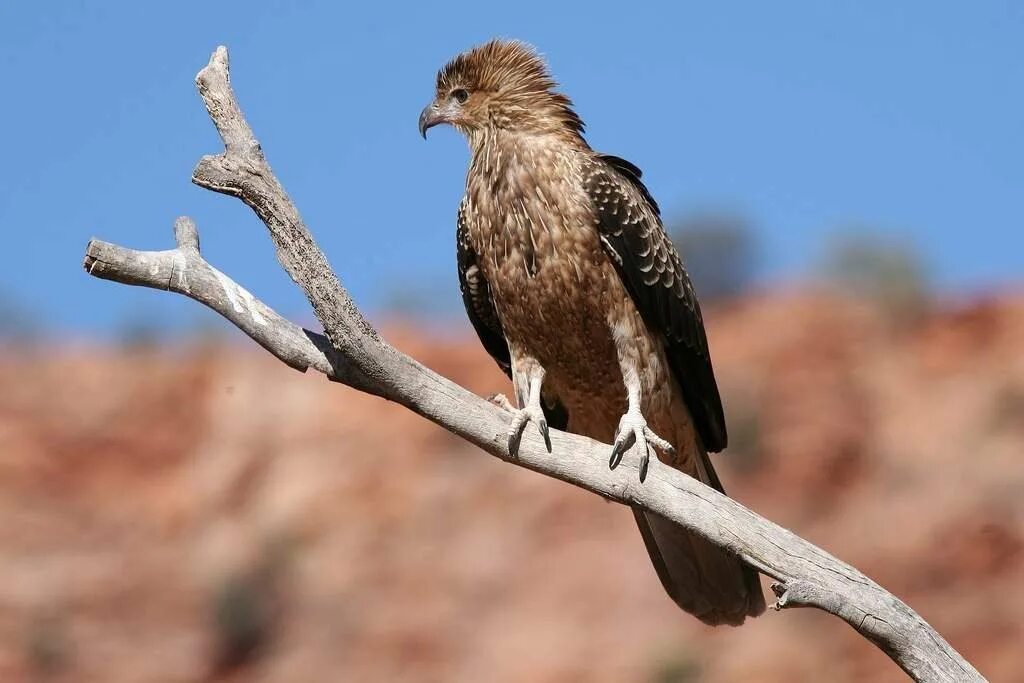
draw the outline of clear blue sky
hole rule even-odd
[[[473,2],[375,3],[95,2],[32,3],[27,1],[0,4],[0,221],[7,256],[0,270],[0,292],[36,310],[50,329],[78,336],[101,335],[140,315],[173,327],[195,320],[197,305],[171,295],[92,280],[79,268],[84,246],[91,235],[140,248],[168,248],[174,216],[187,213],[198,221],[207,258],[284,313],[309,319],[304,301],[278,267],[261,224],[236,200],[206,192],[188,183],[195,161],[220,147],[191,80],[217,44],[230,47],[235,88],[273,166],[358,302],[378,310],[401,282],[434,287],[457,308],[452,234],[467,161],[466,146],[452,130],[440,130],[424,143],[416,133],[417,114],[431,96],[435,71],[454,53],[495,35],[524,39],[540,48],[586,121],[592,146],[638,163],[668,215],[726,206],[750,217],[762,245],[766,281],[788,280],[809,272],[828,234],[850,225],[867,225],[918,245],[943,291],[982,291],[1024,279],[1024,6],[1014,2],[680,2],[653,9],[637,3]]]

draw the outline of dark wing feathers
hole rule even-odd
[[[456,237],[457,247],[457,261],[460,289],[467,314],[483,346],[507,376],[512,380],[511,358],[500,320],[494,305],[489,285],[477,262],[477,257],[469,242],[464,207],[460,205],[458,216]],[[564,405],[556,398],[544,393],[542,406],[549,426],[563,431],[568,425],[568,413]]]
[[[642,176],[641,169],[627,160],[613,155],[599,155],[599,158],[606,162],[614,168],[623,176],[630,180],[640,192],[656,216],[660,216],[660,208],[641,180]]]
[[[584,170],[584,182],[595,209],[603,245],[614,263],[630,295],[649,328],[664,338],[668,359],[705,448],[713,452],[723,450],[728,442],[723,410],[712,366],[699,304],[678,253],[663,228],[658,207],[641,180],[641,171],[634,165],[620,158],[606,155],[594,158]]]
[[[465,222],[465,212],[460,204],[458,217],[456,238],[457,246],[457,263],[460,288],[463,300],[469,319],[486,351],[492,356],[502,370],[511,379],[511,359],[504,333],[491,297],[490,287],[478,265],[476,256],[471,247]]]

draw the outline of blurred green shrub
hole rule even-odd
[[[648,678],[649,683],[695,683],[700,680],[702,676],[701,667],[697,659],[685,647],[664,656],[655,663]]]
[[[890,322],[899,325],[914,324],[927,312],[929,297],[929,283],[923,259],[913,246],[890,237],[866,230],[852,230],[834,236],[827,244],[822,262],[822,273],[826,279],[846,292],[869,300],[885,312]]]
[[[28,626],[25,643],[26,654],[31,669],[39,678],[44,679],[55,676],[70,667],[73,651],[66,614],[56,608],[49,608],[33,616]]]
[[[702,302],[712,304],[729,300],[746,293],[752,286],[759,272],[759,257],[756,241],[747,221],[738,215],[706,213],[681,218],[668,224],[669,235],[679,251],[686,269]]]
[[[296,548],[295,540],[286,533],[265,540],[253,565],[228,574],[215,586],[211,596],[215,651],[213,664],[215,673],[222,673],[242,668],[260,658],[282,629],[287,592],[285,575]]]

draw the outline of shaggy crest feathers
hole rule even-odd
[[[440,98],[457,88],[464,88],[472,92],[488,94],[490,102],[489,118],[499,126],[520,123],[548,123],[552,120],[572,133],[582,135],[584,123],[572,108],[572,102],[568,97],[554,90],[557,86],[541,56],[530,46],[520,41],[494,39],[458,55],[445,65],[437,74],[437,93]]]

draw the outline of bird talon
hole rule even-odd
[[[631,429],[623,430],[619,429],[617,433],[609,462],[609,467],[613,470],[617,468],[621,462],[623,455],[633,446],[636,441],[636,433]]]
[[[624,449],[622,442],[617,441],[613,446],[609,462],[609,468],[612,470],[616,469],[621,462],[622,456]]]
[[[645,447],[642,455],[639,470],[639,479],[641,483],[645,481],[648,471],[650,459],[650,451],[649,447]]]
[[[538,421],[538,428],[544,440],[547,451],[550,453],[552,450],[549,428],[546,419],[542,418]]]
[[[527,423],[532,421],[537,424],[538,430],[544,440],[547,451],[552,452],[549,429],[542,410],[539,406],[529,406],[522,409],[512,409],[514,415],[509,430],[507,444],[509,455],[513,457],[517,456],[523,433]]]
[[[502,393],[496,393],[488,396],[488,401],[510,412],[515,412],[516,408],[506,396]]]
[[[647,426],[645,425],[643,429],[645,438],[656,446],[655,447],[663,451],[674,460],[676,453],[675,448],[666,440],[662,438]]]
[[[650,464],[652,447],[662,450],[674,460],[676,451],[672,445],[649,428],[644,418],[639,412],[631,410],[624,415],[616,432],[616,437],[609,462],[609,467],[614,470],[620,463],[626,451],[636,448],[639,452],[639,476],[641,483],[646,479]]]

